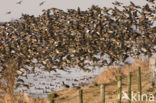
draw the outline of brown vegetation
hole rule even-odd
[[[0,90],[1,88],[0,92],[1,96],[0,94],[0,99],[2,99],[6,101],[8,100],[7,99],[11,101],[14,102],[15,100],[14,92],[15,84],[16,70],[16,64],[12,61],[8,61],[8,62],[4,64],[6,69],[5,70],[2,74],[1,76],[0,87],[1,87]],[[10,97],[8,98],[6,99],[6,97]]]
[[[105,83],[106,85],[106,103],[116,103],[117,93],[117,86],[116,79],[118,75],[122,75],[123,79],[123,83],[122,83],[124,92],[125,91],[127,91],[127,76],[129,72],[132,72],[132,91],[137,92],[137,79],[136,81],[137,73],[136,74],[138,66],[142,67],[141,68],[142,77],[142,81],[143,93],[151,94],[149,93],[151,93],[156,95],[155,91],[152,87],[151,89],[150,76],[149,66],[148,62],[144,62],[136,60],[132,65],[126,65],[122,67],[118,68],[113,67],[106,69],[95,79],[94,84],[92,84],[82,89],[84,94],[83,97],[85,103],[100,103],[100,85],[98,84],[102,84]],[[77,103],[78,99],[78,89],[72,88],[68,88],[70,89],[66,89],[57,91],[54,92],[58,95],[55,99],[55,103]],[[26,93],[22,94],[24,95],[18,96],[13,96],[17,98],[15,98],[14,103],[47,103],[48,99],[32,99],[28,97]],[[13,103],[11,99],[10,95],[6,95],[3,99],[3,102],[1,103]],[[95,82],[99,85],[94,85],[95,83]],[[126,102],[125,100],[124,103]]]
[[[128,65],[128,64],[122,67],[118,67],[118,68],[113,67],[106,69],[96,78],[96,81],[98,85],[99,86],[95,85],[91,84],[91,85],[85,88],[83,88],[84,92],[84,97],[83,95],[84,103],[100,103],[101,98],[100,95],[100,85],[98,84],[102,84],[105,83],[106,85],[106,103],[116,103],[117,97],[117,81],[116,83],[117,76],[122,75],[123,81],[122,86],[123,84],[123,90],[126,91],[127,91],[127,85],[128,85],[127,81],[128,81],[127,77],[129,72],[132,72],[132,91],[137,93],[137,69],[140,65],[141,69],[142,77],[142,85],[143,93],[152,94],[156,95],[155,91],[156,90],[151,87],[150,78],[149,63],[147,62],[145,62],[137,60],[131,65]],[[78,90],[76,89],[70,88],[72,89],[67,89],[55,92],[58,93],[59,97],[56,98],[56,103],[77,103],[78,99]],[[123,102],[127,102],[125,99]],[[150,102],[153,103],[155,102]]]
[[[123,76],[127,76],[129,72],[133,72],[132,73],[136,72],[137,68],[139,67],[143,68],[142,69],[141,68],[142,72],[146,72],[146,73],[148,72],[149,74],[149,69],[148,71],[149,67],[148,62],[145,62],[137,60],[131,65],[127,64],[127,65],[122,66],[124,67],[111,67],[107,69],[104,70],[96,79],[97,83],[100,84],[105,83],[109,83],[117,80],[117,76],[121,75]]]

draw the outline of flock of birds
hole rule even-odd
[[[81,69],[87,70],[88,66],[97,66],[102,67],[100,66],[110,65],[115,62],[118,61],[124,62],[128,57],[136,57],[142,54],[150,56],[154,53],[156,53],[155,45],[156,47],[156,27],[154,25],[156,18],[155,14],[156,12],[156,6],[147,4],[141,7],[141,6],[136,5],[131,1],[129,6],[124,6],[119,2],[113,2],[114,8],[99,7],[94,5],[86,11],[81,11],[78,6],[78,10],[70,9],[66,12],[60,9],[52,8],[47,10],[43,10],[43,14],[37,17],[32,16],[24,14],[22,16],[20,19],[13,22],[6,22],[0,25],[0,45],[4,45],[0,47],[0,73],[2,73],[6,68],[5,64],[10,60],[16,61],[18,65],[17,70],[19,72],[21,68],[23,69],[27,65],[32,67],[39,66],[44,66],[46,71],[50,71],[58,69],[64,70],[68,67],[75,67],[76,65]],[[108,55],[109,61],[102,57],[105,55]],[[21,0],[18,4],[22,4]],[[20,76],[21,73],[18,72]]]
[[[39,75],[25,73],[23,76],[19,76],[16,82],[15,91],[19,93],[23,93],[24,90],[30,97],[39,97],[43,98],[49,93],[54,92],[52,91],[68,88],[72,88],[79,89],[86,86],[94,80],[94,78],[95,74],[92,72],[81,72],[73,70],[74,71],[70,71],[71,73],[63,71],[52,72],[48,73],[43,71],[39,69],[36,70]],[[81,75],[77,75],[80,73],[81,73]]]
[[[17,62],[17,69],[16,71],[18,76],[23,74],[24,71],[29,71],[35,73],[34,68],[30,71],[27,66],[35,68],[36,67],[44,67],[44,70],[47,71],[65,70],[77,66],[83,70],[88,70],[89,67],[95,68],[95,66],[100,67],[111,65],[118,61],[124,62],[129,57],[137,57],[142,54],[150,56],[154,53],[156,53],[156,28],[155,24],[156,18],[156,7],[153,0],[149,0],[149,2],[154,4],[148,4],[141,6],[135,5],[132,1],[129,6],[124,6],[119,2],[113,2],[114,8],[99,7],[94,5],[87,10],[81,11],[78,6],[78,10],[70,9],[66,12],[62,10],[56,8],[52,8],[47,10],[43,10],[43,14],[37,17],[32,16],[24,14],[22,16],[20,19],[12,22],[6,22],[0,25],[0,79],[6,71],[10,60]],[[66,87],[70,87],[63,82],[62,84]],[[21,4],[22,2],[21,0],[16,4]],[[41,2],[40,5],[44,5],[44,2]],[[104,57],[106,54],[109,60]]]
[[[66,12],[62,10],[56,8],[52,8],[47,10],[43,10],[43,14],[37,17],[32,16],[24,14],[22,16],[20,19],[12,22],[6,22],[0,25],[0,78],[2,78],[4,73],[7,69],[10,60],[17,62],[17,76],[21,76],[25,71],[28,72],[35,73],[35,67],[44,67],[44,70],[50,72],[50,71],[63,70],[67,70],[71,68],[77,67],[83,70],[88,71],[90,70],[89,67],[93,68],[98,67],[100,68],[104,66],[111,65],[119,61],[124,62],[129,57],[137,57],[140,55],[145,55],[152,56],[153,53],[156,53],[156,25],[155,27],[156,19],[156,8],[154,0],[148,0],[149,4],[143,6],[139,6],[130,1],[130,5],[126,6],[119,2],[113,2],[114,8],[99,7],[94,5],[87,10],[81,11],[78,6],[78,10],[70,9]],[[63,82],[61,83],[66,89],[72,86],[70,86]],[[23,79],[19,79],[16,81],[24,83]],[[18,4],[22,4],[23,0],[16,3]],[[30,70],[27,68],[28,66],[34,68]],[[42,5],[46,2],[44,1],[38,5]],[[29,85],[25,84],[23,85],[29,88]],[[7,14],[11,14],[10,10]],[[107,58],[104,57],[107,55]]]

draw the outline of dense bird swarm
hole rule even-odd
[[[94,5],[86,11],[81,11],[79,7],[78,10],[70,9],[66,12],[62,10],[54,8],[46,10],[43,10],[43,14],[37,17],[32,16],[24,14],[20,19],[13,22],[6,22],[0,25],[0,72],[2,73],[6,68],[5,64],[10,60],[16,61],[18,65],[17,69],[17,73],[21,74],[21,68],[23,69],[27,65],[33,67],[37,65],[44,66],[46,70],[50,71],[58,69],[66,70],[67,67],[72,67],[77,66],[80,68],[85,70],[89,66],[99,66],[110,65],[116,61],[120,61],[124,62],[129,56],[136,57],[142,54],[150,56],[154,53],[156,53],[155,45],[156,47],[156,28],[153,24],[156,20],[156,6],[147,4],[141,7],[131,2],[129,6],[123,6],[122,3],[116,2],[112,4],[115,4],[114,8],[99,7]],[[107,55],[110,60],[109,62],[102,56]]]

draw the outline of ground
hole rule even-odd
[[[98,83],[98,86],[95,86],[95,83],[91,84],[91,85],[84,88],[83,87],[84,96],[83,94],[84,103],[100,103],[100,84],[106,83],[106,103],[116,103],[117,95],[117,84],[116,77],[121,74],[122,74],[123,82],[122,80],[123,90],[127,92],[127,76],[129,72],[132,72],[132,90],[133,92],[137,92],[138,91],[137,88],[138,87],[137,82],[137,69],[140,65],[141,69],[142,85],[142,90],[143,94],[152,94],[156,96],[156,89],[152,88],[150,81],[150,72],[148,62],[146,62],[136,61],[134,64],[130,65],[126,65],[121,68],[109,68],[105,70],[96,78],[96,82]],[[59,96],[59,97],[55,99],[56,103],[77,103],[78,99],[78,90],[76,89],[70,88],[72,89],[67,89],[59,91],[56,91],[56,92]],[[124,103],[128,101],[124,100]],[[155,96],[155,101],[156,99],[156,97]],[[155,103],[153,102],[152,102],[151,103]],[[149,103],[151,102],[147,102]]]
[[[122,81],[123,91],[127,92],[127,80],[128,82],[127,76],[129,72],[132,72],[132,91],[136,93],[137,93],[138,89],[137,91],[137,69],[140,65],[141,69],[142,89],[143,94],[149,94],[147,95],[153,94],[155,97],[155,102],[156,100],[156,89],[152,88],[150,81],[150,73],[149,66],[148,62],[136,61],[136,62],[132,64],[133,65],[128,64],[122,67],[114,68],[116,67],[111,67],[107,69],[106,69],[96,77],[94,82],[87,86],[83,88],[83,97],[84,103],[100,103],[101,99],[100,94],[100,85],[102,84],[106,84],[106,103],[116,103],[117,97],[117,82],[116,78],[120,75],[122,75]],[[67,88],[69,89],[59,90],[54,92],[58,95],[55,99],[55,103],[77,103],[78,101],[78,92],[79,90],[75,88]],[[24,93],[23,100],[27,103],[34,103],[36,102],[41,103],[45,103],[49,100],[46,98],[44,100],[42,99],[31,99],[25,94]],[[142,103],[155,103],[153,102],[149,102],[145,101]],[[125,103],[128,101],[125,99],[123,99],[123,102]],[[11,103],[9,102],[4,102],[7,103]]]

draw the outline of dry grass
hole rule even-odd
[[[139,65],[142,69],[142,81],[143,93],[147,93],[148,94],[152,93],[156,95],[156,91],[155,90],[151,88],[150,79],[150,75],[149,66],[148,62],[144,62],[136,60],[136,61],[134,64],[130,65],[126,65],[120,68],[110,68],[106,69],[95,79],[98,84],[102,84],[105,83],[106,85],[106,103],[116,103],[117,93],[117,84],[116,80],[117,76],[122,75],[123,79],[123,90],[126,91],[127,91],[127,76],[129,72],[132,72],[133,77],[132,78],[132,90],[135,92],[137,92],[137,79],[136,81],[137,73],[137,69]],[[67,89],[56,91],[55,91],[59,96],[55,98],[55,103],[77,103],[78,101],[78,90],[73,88],[69,88],[71,89]],[[90,86],[83,88],[83,90],[84,96],[83,94],[84,103],[100,103],[100,85],[96,86],[92,84]],[[14,102],[15,103],[46,103],[49,101],[45,98],[44,100],[38,99],[30,99],[24,92],[24,95],[18,96],[16,96],[16,98]],[[8,95],[6,95],[2,103],[13,103],[9,101],[10,96]],[[122,101],[125,103],[128,101]],[[150,102],[153,103],[155,102]],[[149,101],[148,103],[150,103]]]
[[[14,95],[14,101],[12,101],[12,99],[10,95],[11,94],[6,94],[0,102],[1,103],[47,103],[47,99],[38,99],[40,98],[33,99],[29,97],[26,93],[25,93],[18,95]]]
[[[126,65],[120,68],[114,68],[114,67],[106,69],[96,78],[96,82],[99,84],[101,84],[105,83],[106,85],[106,103],[116,103],[117,95],[117,84],[116,80],[117,76],[122,75],[123,79],[122,82],[123,80],[122,86],[123,84],[123,90],[126,91],[127,91],[127,76],[129,72],[132,72],[133,77],[132,78],[132,91],[137,92],[137,79],[136,81],[137,75],[137,69],[140,65],[142,72],[142,83],[143,93],[151,94],[149,93],[156,94],[155,90],[151,88],[150,77],[149,65],[148,62],[144,62],[137,60],[136,60],[134,64],[130,65]],[[83,89],[84,95],[83,94],[84,103],[100,103],[101,100],[100,95],[100,85],[96,86],[91,85]],[[56,101],[56,103],[77,103],[78,101],[78,90],[71,88],[72,89],[67,89],[55,92],[58,93],[59,97],[55,99]],[[125,103],[128,101],[122,101]],[[150,102],[153,103],[155,102]],[[148,103],[150,103],[149,101]]]
[[[124,66],[119,68],[119,67],[117,68],[113,67],[106,69],[96,78],[96,82],[99,84],[101,84],[105,83],[105,84],[113,82],[117,80],[117,76],[121,75],[123,76],[127,76],[129,72],[132,72],[133,73],[137,71],[138,67],[141,67],[142,72],[146,72],[146,73],[148,72],[149,74],[149,66],[148,62],[145,62],[137,60],[131,65],[127,64],[128,65],[124,65]]]
[[[0,79],[1,80],[0,83],[0,103],[45,103],[48,101],[45,99],[32,99],[29,97],[28,96],[26,93],[20,94],[15,93],[14,91],[16,87],[15,80],[17,75],[16,73],[17,63],[14,62],[16,61],[11,61],[11,60],[7,62],[4,65],[6,68],[3,73]]]
[[[8,62],[3,65],[6,67],[6,68],[3,73],[1,79],[3,81],[0,82],[1,90],[0,91],[1,95],[2,95],[6,95],[3,97],[1,96],[1,100],[2,98],[5,102],[6,101],[8,100],[4,97],[6,96],[9,97],[9,99],[8,97],[9,101],[15,102],[15,100],[14,96],[15,98],[14,93],[15,84],[16,70],[16,64],[12,61],[8,61]]]

